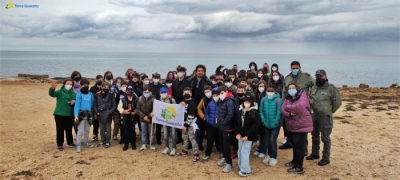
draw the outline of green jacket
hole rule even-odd
[[[287,88],[288,84],[292,83],[296,83],[299,87],[309,95],[311,89],[315,83],[313,78],[307,73],[304,73],[300,70],[297,76],[293,76],[292,74],[287,75],[285,78],[282,94],[282,99],[286,99],[285,98],[287,94]]]
[[[314,85],[311,91],[310,100],[314,113],[319,114],[323,114],[330,115],[336,112],[336,111],[341,105],[341,96],[337,88],[327,82],[322,86],[320,87]]]
[[[49,95],[52,97],[56,97],[56,106],[53,114],[55,115],[64,116],[74,116],[74,106],[69,104],[69,101],[77,99],[76,98],[76,93],[75,93],[72,88],[70,91],[67,91],[63,85],[60,89],[56,90],[52,89],[49,89]]]

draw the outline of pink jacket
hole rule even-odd
[[[293,99],[290,97],[285,98],[285,99],[282,106],[281,107],[281,112],[285,120],[286,129],[290,132],[305,133],[309,133],[313,131],[313,123],[311,115],[309,111],[310,107],[309,99],[305,91],[301,91],[295,99]],[[290,116],[290,112],[295,114],[294,116]]]

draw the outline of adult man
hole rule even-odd
[[[284,87],[283,88],[282,95],[282,99],[286,99],[285,98],[287,94],[287,85],[291,83],[296,83],[301,89],[309,94],[309,93],[311,89],[314,84],[314,80],[313,79],[308,73],[304,73],[301,71],[301,67],[299,62],[297,61],[292,61],[291,64],[291,73],[285,77]],[[291,142],[287,142],[280,146],[279,145],[279,149],[289,149],[292,147]],[[306,148],[305,152],[308,152],[307,149],[308,142],[306,138],[305,144],[305,148]],[[283,126],[284,130],[285,131],[286,131],[285,126]]]
[[[312,153],[305,158],[308,160],[319,159],[320,139],[320,133],[322,138],[322,142],[324,143],[322,160],[318,162],[318,165],[322,166],[326,165],[330,163],[330,154],[331,144],[330,135],[332,131],[333,125],[332,115],[341,105],[341,97],[339,92],[336,87],[331,84],[329,84],[325,70],[321,69],[316,71],[316,81],[315,86],[312,87],[310,98],[313,111],[313,121],[312,144]]]
[[[173,80],[172,85],[172,90],[173,96],[177,103],[181,103],[184,99],[183,98],[183,89],[189,85],[189,81],[185,78],[186,74],[186,67],[179,65],[176,67],[177,73],[177,79]],[[179,129],[177,129],[177,144],[181,142],[183,142],[182,135],[182,131]]]
[[[269,77],[270,75],[269,68],[269,64],[268,63],[264,63],[263,65],[263,69],[264,73],[268,75]]]

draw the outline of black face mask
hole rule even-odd
[[[128,91],[126,92],[127,96],[133,96],[134,92],[132,91]]]
[[[239,98],[243,98],[245,94],[246,93],[237,93],[237,94]]]
[[[81,80],[81,77],[75,77],[74,80],[75,81],[77,82]]]
[[[257,85],[252,85],[252,89],[257,89]]]
[[[263,68],[264,72],[267,73],[269,72],[269,69],[267,68]]]
[[[89,87],[82,87],[80,91],[81,92],[84,94],[87,94],[89,91]]]
[[[106,80],[111,80],[112,78],[111,74],[110,76],[109,74],[107,77],[106,75]]]
[[[101,86],[102,85],[102,81],[97,81],[96,84],[97,86]]]
[[[109,91],[109,89],[104,89],[102,90],[104,94],[107,94]]]
[[[183,95],[184,99],[190,99],[191,95],[190,97],[190,94],[185,94]]]
[[[323,86],[328,80],[328,79],[317,78],[316,81],[316,85],[319,87]]]
[[[222,86],[224,84],[221,82],[217,82],[217,86]]]

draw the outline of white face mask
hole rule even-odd
[[[260,93],[264,92],[265,88],[264,87],[260,87],[258,88],[259,92],[262,92]]]
[[[163,100],[164,99],[167,97],[167,93],[161,93],[160,96]]]
[[[67,91],[69,91],[72,87],[72,85],[66,85],[64,86]]]
[[[153,79],[153,81],[155,84],[159,84],[158,83],[160,79]]]
[[[263,75],[264,74],[258,74],[258,76],[260,79]]]
[[[149,80],[145,80],[143,81],[145,85],[149,85]]]
[[[219,97],[221,100],[222,101],[226,98],[226,94],[220,94]]]
[[[205,96],[208,98],[210,98],[212,95],[212,93],[210,92],[206,93],[205,92]]]
[[[126,87],[121,87],[121,91],[124,92],[126,92]]]
[[[217,97],[213,97],[214,102],[218,102],[219,98],[218,95]]]
[[[179,78],[183,77],[183,73],[182,72],[178,72],[177,75]]]
[[[278,76],[273,76],[273,80],[276,81],[278,81],[280,77]]]
[[[269,99],[272,99],[274,97],[275,93],[273,92],[268,92],[266,93]]]
[[[272,71],[276,71],[277,69],[277,67],[272,67]]]
[[[232,83],[225,83],[225,86],[229,88],[232,86]]]
[[[168,88],[172,86],[172,83],[166,83],[166,84]]]
[[[250,69],[253,70],[255,69],[255,66],[251,66]]]
[[[214,84],[217,84],[217,82],[213,80],[212,83],[212,84],[216,85]]]
[[[250,103],[246,102],[245,101],[244,106],[245,108],[249,108],[250,107]]]

